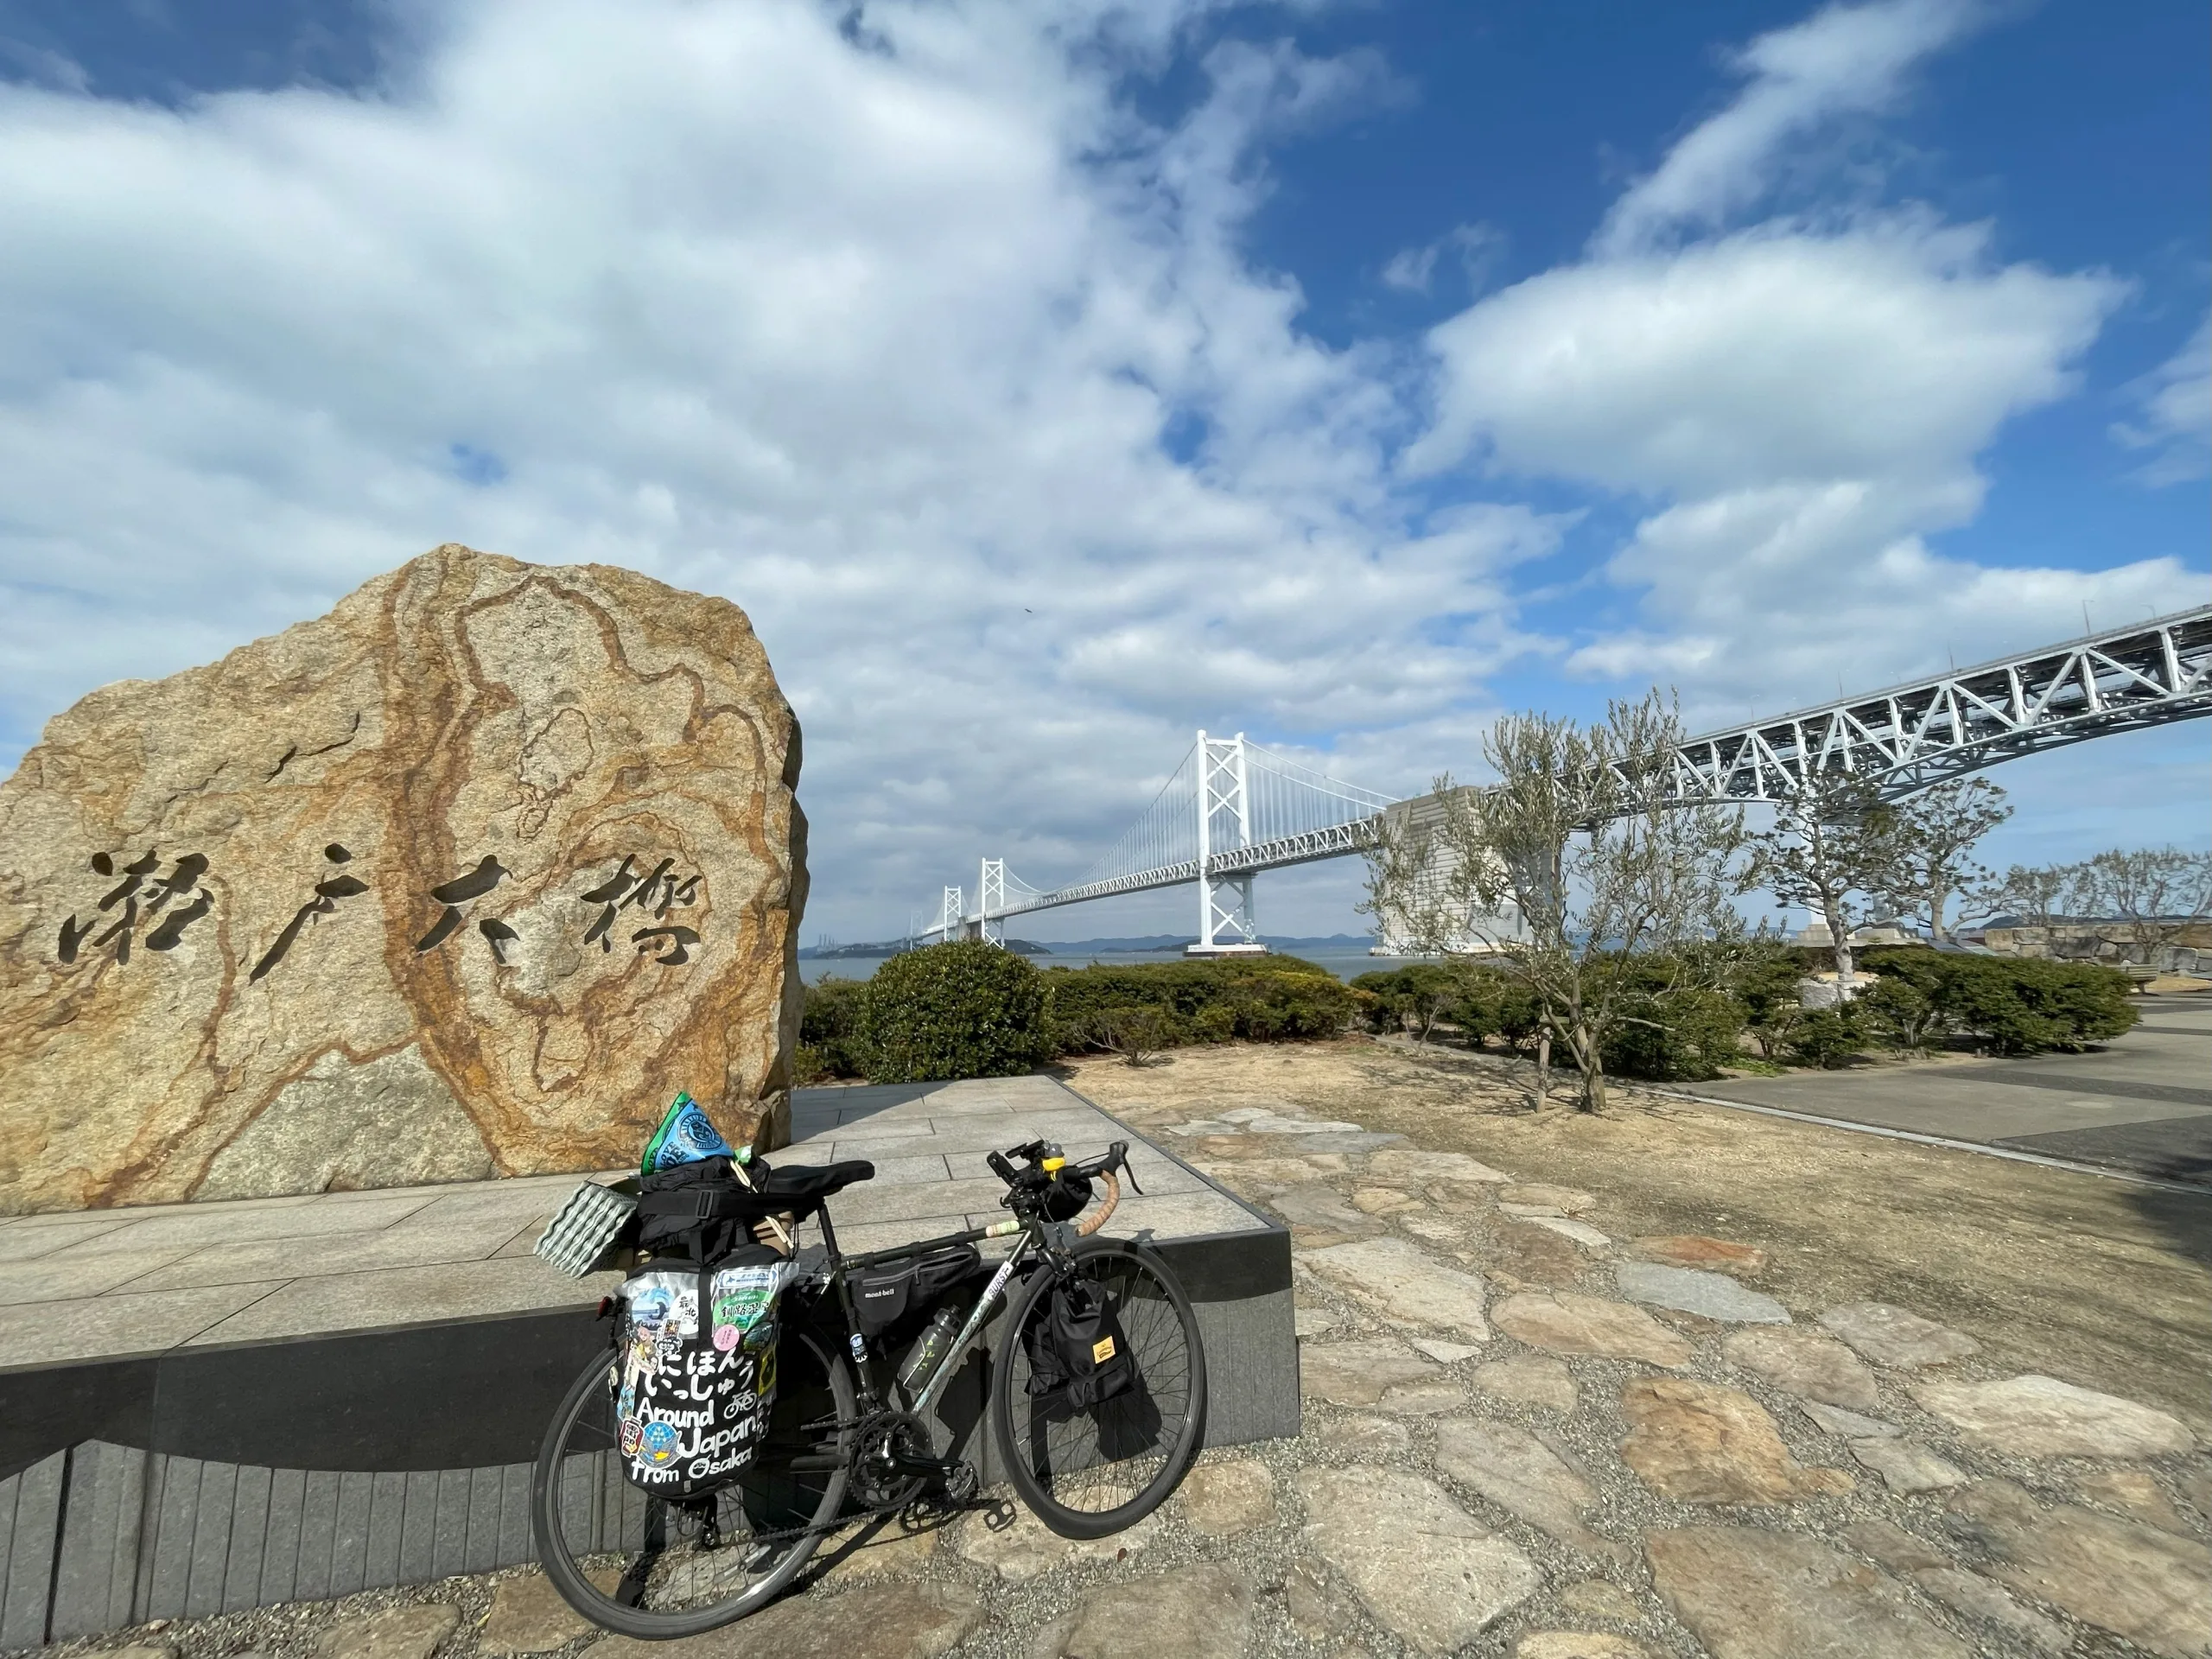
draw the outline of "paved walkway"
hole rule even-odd
[[[617,1280],[613,1274],[574,1281],[540,1263],[531,1252],[546,1222],[582,1178],[567,1176],[0,1218],[0,1367],[162,1352],[175,1348],[281,1339],[591,1304]],[[1060,1141],[1077,1160],[1096,1154],[1115,1139],[1134,1141],[1133,1166],[1146,1196],[1128,1198],[1105,1230],[1111,1236],[1168,1238],[1262,1229],[1267,1224],[1055,1080],[1038,1076],[925,1085],[798,1090],[794,1103],[794,1145],[773,1161],[800,1165],[866,1157],[878,1165],[874,1180],[839,1195],[831,1206],[843,1247],[867,1250],[1000,1218],[1003,1185],[983,1164],[983,1153],[1039,1137]]]
[[[2139,1028],[2098,1052],[2005,1061],[1871,1068],[1695,1084],[1694,1094],[2115,1167],[2164,1179],[2212,1183],[2212,996],[2176,997],[2147,1002]]]
[[[1633,1236],[1605,1192],[1515,1181],[1511,1172],[1273,1103],[1193,1114],[1188,1106],[1123,1109],[1150,1135],[1288,1224],[1295,1250],[1306,1422],[1299,1438],[1208,1453],[1161,1511],[1123,1533],[1087,1542],[1055,1537],[1025,1514],[978,1510],[937,1529],[839,1538],[804,1590],[730,1630],[656,1648],[656,1659],[834,1655],[840,1659],[1092,1659],[1108,1654],[1159,1659],[1939,1659],[2212,1652],[2212,1459],[2186,1425],[2162,1410],[2101,1390],[2094,1370],[2027,1376],[1993,1362],[1973,1319],[1948,1327],[1904,1306],[1801,1300],[1768,1274],[1768,1242],[1757,1237]],[[137,1637],[199,1659],[260,1650],[274,1659],[486,1659],[518,1653],[634,1659],[638,1644],[596,1638],[530,1571],[186,1623]],[[856,1100],[839,1129],[883,1122]],[[927,1134],[963,1133],[940,1102]]]

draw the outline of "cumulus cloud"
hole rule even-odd
[[[1069,874],[1141,807],[1199,723],[1316,734],[1450,723],[1481,674],[1529,648],[1510,626],[1506,570],[1556,541],[1551,521],[1518,507],[1431,524],[1406,512],[1383,475],[1397,406],[1380,356],[1324,349],[1298,332],[1299,289],[1239,253],[1241,225],[1267,191],[1262,140],[1396,95],[1378,61],[1229,43],[1204,60],[1211,94],[1173,125],[1133,114],[1116,79],[1175,47],[1192,6],[872,3],[861,39],[819,5],[473,0],[380,87],[229,92],[168,109],[18,84],[0,92],[0,650],[11,747],[94,683],[166,673],[321,609],[366,576],[448,538],[540,562],[606,559],[739,601],[753,616],[809,732],[803,798],[817,822],[817,923],[849,937],[889,925],[981,851],[1005,852],[1034,880]]]
[[[1624,498],[1644,515],[1603,574],[1640,600],[1633,624],[1592,633],[1564,658],[1567,670],[1605,680],[1676,683],[1694,718],[1727,721],[1941,666],[1953,649],[1971,658],[2075,632],[2086,599],[2107,616],[2190,603],[2202,581],[2169,557],[2098,572],[1987,568],[1933,550],[1928,537],[1971,523],[1987,488],[1978,461],[2009,417],[2066,397],[2077,386],[2080,360],[2127,286],[2104,272],[2058,272],[1993,257],[1986,227],[1948,225],[1924,209],[1858,207],[1815,224],[1797,213],[1716,229],[1764,194],[1790,142],[1816,138],[1824,122],[1888,104],[1909,67],[1975,22],[1974,9],[1934,3],[1833,8],[1755,42],[1741,57],[1756,79],[1738,100],[1690,132],[1616,204],[1586,260],[1543,272],[1484,299],[1429,333],[1437,372],[1432,423],[1403,456],[1416,475],[1461,467],[1576,480]],[[2176,367],[2149,392],[2133,441],[2164,446],[2187,422],[2191,382]]]
[[[873,0],[859,23],[804,0],[467,0],[398,46],[379,85],[231,92],[168,107],[103,99],[57,73],[0,97],[0,760],[53,710],[108,678],[165,674],[322,609],[366,577],[447,539],[544,562],[607,560],[740,601],[751,613],[805,723],[817,926],[849,938],[890,930],[988,851],[1040,883],[1078,873],[1151,798],[1199,725],[1329,746],[1344,776],[1408,791],[1475,753],[1491,681],[1569,651],[1518,622],[1522,566],[1559,548],[1569,517],[1514,504],[1513,474],[1563,477],[1645,504],[1608,575],[1646,596],[1633,627],[1573,642],[1582,673],[1679,680],[1694,708],[1818,686],[1844,616],[1860,633],[1852,683],[1931,647],[1946,597],[1967,592],[2031,632],[2056,626],[2081,576],[1961,566],[1925,543],[1978,508],[1976,457],[2007,416],[2062,396],[2118,284],[1997,261],[1979,233],[1910,214],[1731,226],[1829,114],[1876,110],[1971,13],[1930,3],[1833,10],[1746,50],[1747,88],[1625,196],[1592,257],[1482,298],[1433,333],[1434,385],[1409,393],[1403,350],[1386,340],[1331,348],[1301,331],[1298,283],[1249,257],[1245,228],[1268,191],[1268,142],[1402,95],[1387,65],[1275,45],[1193,46],[1207,0]],[[1469,226],[1386,265],[1384,280],[1423,292],[1497,245]],[[1126,81],[1194,50],[1206,95],[1172,122],[1139,113]],[[2162,564],[2097,577],[2155,597],[2176,580]]]
[[[1828,237],[1759,228],[1680,250],[1561,268],[1519,283],[1438,327],[1429,337],[1445,367],[1435,424],[1409,454],[1413,465],[1436,465],[1484,443],[1498,465],[1644,493],[1700,493],[1759,481],[1956,476],[2008,414],[2052,400],[2071,385],[2070,368],[2120,290],[2107,278],[1990,264],[1981,235],[1908,214]]]
[[[1914,67],[1982,22],[1986,9],[1971,0],[1879,0],[1874,4],[1827,6],[1805,22],[1762,35],[1731,58],[1731,67],[1750,83],[1727,107],[1699,124],[1671,149],[1660,166],[1618,199],[1594,241],[1598,252],[1616,256],[1665,238],[1670,232],[1716,230],[1771,188],[1793,143],[1817,133],[1842,117],[1878,112],[1897,102]]]
[[[2206,320],[2177,353],[2130,390],[2138,410],[2135,418],[2113,424],[2113,437],[2129,448],[2153,452],[2134,476],[2147,485],[2164,486],[2202,477],[2212,469],[2212,319]]]

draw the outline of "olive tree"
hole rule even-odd
[[[1516,980],[1532,997],[1541,1027],[1535,1103],[1544,1104],[1549,1050],[1555,1043],[1579,1072],[1580,1109],[1602,1112],[1607,1097],[1602,1048],[1625,1023],[1659,1024],[1669,996],[1703,989],[1724,970],[1717,953],[1691,952],[1686,946],[1740,931],[1732,862],[1745,842],[1740,812],[1707,804],[1684,804],[1675,793],[1675,755],[1683,734],[1671,701],[1655,692],[1637,703],[1613,702],[1605,721],[1586,728],[1571,720],[1534,713],[1501,717],[1484,739],[1482,753],[1498,781],[1479,788],[1455,787],[1448,777],[1438,779],[1431,811],[1392,814],[1370,855],[1366,910],[1421,953],[1485,963]],[[1635,973],[1637,952],[1681,952],[1685,965],[1657,999]]]
[[[1751,885],[1766,888],[1782,903],[1806,908],[1821,918],[1829,931],[1839,984],[1847,996],[1854,981],[1855,962],[1850,936],[1903,881],[1898,817],[1868,779],[1847,770],[1822,769],[1808,772],[1800,785],[1778,799],[1773,826],[1751,837],[1753,851],[1749,877]]]
[[[2212,855],[2168,849],[2107,851],[2072,868],[2067,893],[2068,906],[2080,915],[2113,918],[2128,925],[2133,947],[2133,959],[2148,964],[2154,949],[2180,927],[2199,920],[2212,912]]]
[[[1946,917],[1950,899],[1987,880],[1991,873],[1971,856],[1973,848],[1991,830],[2013,816],[2003,789],[1987,779],[1955,779],[1929,787],[1896,804],[1891,810],[1886,890],[1881,896],[1899,908],[1927,916],[1931,943],[1950,939]]]

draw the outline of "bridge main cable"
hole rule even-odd
[[[1947,779],[2076,742],[2212,715],[2212,604],[1784,714],[1705,733],[1683,741],[1675,751],[1675,796],[1684,803],[1770,801],[1802,785],[1808,763],[1816,770],[1840,766],[1873,776],[1885,798],[1900,798]],[[1337,780],[1243,739],[1248,791],[1255,777],[1266,780],[1255,793],[1274,800],[1277,822],[1232,845],[1209,845],[1201,865],[1198,840],[1198,780],[1191,776],[1207,741],[1204,734],[1153,804],[1084,879],[1058,890],[1039,890],[1007,874],[1005,906],[959,918],[978,927],[1014,915],[1197,881],[1248,878],[1256,872],[1363,853],[1375,845],[1390,809],[1421,817],[1441,810],[1433,793],[1403,802]],[[1310,823],[1288,827],[1279,818],[1300,798],[1332,803]]]

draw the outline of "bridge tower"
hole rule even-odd
[[[1004,945],[1003,916],[1006,906],[1006,868],[1004,860],[984,858],[980,862],[978,914],[976,936],[988,942]],[[994,912],[998,912],[999,919],[994,923]]]
[[[943,889],[943,899],[938,924],[932,931],[938,934],[941,942],[950,943],[962,937],[964,926],[964,910],[963,889],[957,886],[948,886]]]
[[[1211,866],[1218,855],[1252,845],[1249,781],[1244,734],[1216,740],[1201,729],[1197,736],[1198,861],[1200,926],[1198,941],[1185,949],[1188,955],[1264,954],[1266,948],[1258,943],[1250,873],[1216,877]]]

